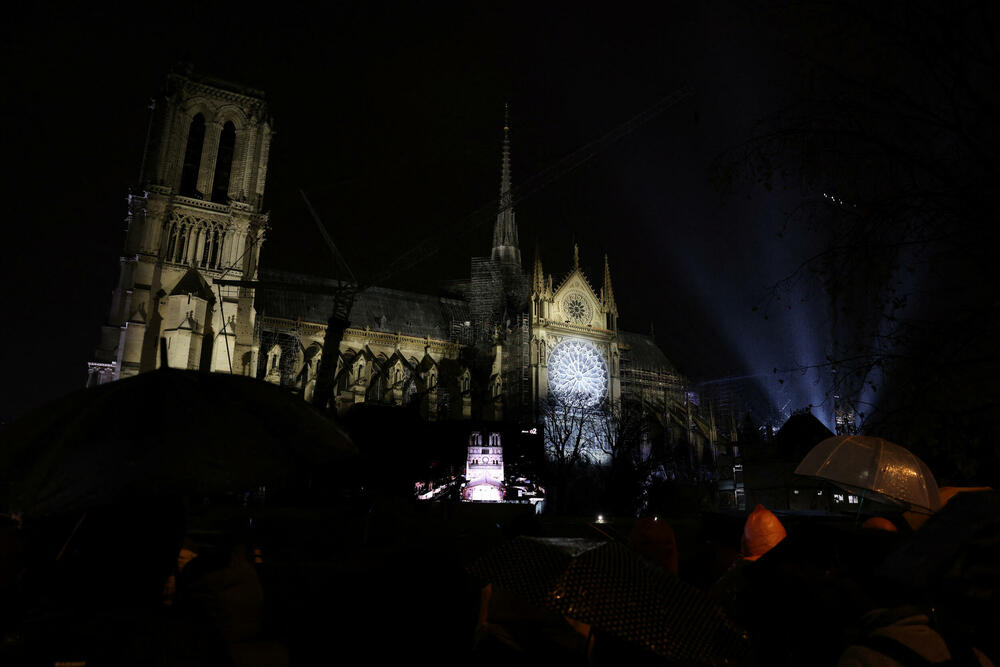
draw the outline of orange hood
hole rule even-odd
[[[776,516],[762,505],[758,504],[749,516],[745,524],[741,544],[741,551],[745,558],[752,561],[756,560],[784,539],[787,533],[784,527]]]

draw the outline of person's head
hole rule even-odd
[[[853,579],[842,563],[843,555],[856,552],[851,533],[837,527],[816,523],[800,523],[791,529],[786,537],[754,562],[748,563],[745,571],[751,584],[747,597],[752,600],[747,622],[751,631],[757,635],[766,656],[761,662],[767,664],[824,664],[824,657],[839,655],[843,634],[854,621],[870,608],[870,591]]]
[[[843,541],[838,557],[838,569],[846,579],[853,581],[857,585],[860,595],[856,596],[869,607],[865,611],[878,607],[890,607],[917,601],[912,599],[906,599],[905,593],[897,586],[880,574],[883,562],[906,541],[906,536],[900,534],[898,527],[887,519],[879,517],[873,517],[876,521],[869,519],[860,528],[848,534]],[[892,526],[890,530],[885,524]]]
[[[678,571],[678,553],[676,541],[673,530],[667,522],[656,518],[643,518],[638,521],[633,528],[629,537],[628,546],[631,550],[658,566],[676,575]]]
[[[185,520],[183,504],[171,498],[158,498],[134,502],[122,502],[88,511],[81,522],[79,531],[73,540],[79,543],[81,563],[92,579],[91,585],[100,588],[100,596],[108,602],[116,601],[143,604],[160,602],[164,580],[175,571],[177,554],[183,539]]]
[[[890,532],[898,532],[896,525],[889,520],[883,517],[871,517],[864,522],[861,527],[865,530],[876,530]]]
[[[762,505],[758,504],[748,517],[744,527],[741,543],[741,552],[745,559],[755,561],[785,539],[787,533],[784,527],[776,516]]]

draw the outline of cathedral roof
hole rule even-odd
[[[368,327],[372,330],[445,340],[451,340],[451,326],[453,321],[463,322],[471,319],[468,304],[459,300],[380,287],[370,287],[357,294],[350,315],[350,326],[354,328]],[[265,315],[325,324],[333,308],[333,296],[289,291],[257,290],[256,308]],[[273,270],[264,270],[261,279],[285,282],[322,283],[336,284],[327,279]]]
[[[639,370],[659,371],[678,374],[677,370],[651,337],[642,334],[619,331],[619,343],[630,347],[630,367]]]
[[[777,449],[786,459],[798,460],[807,453],[814,446],[823,440],[834,435],[816,416],[809,412],[792,415],[778,431],[774,438]]]

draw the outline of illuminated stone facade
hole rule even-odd
[[[498,502],[504,499],[505,493],[503,450],[499,433],[490,433],[488,442],[484,446],[481,433],[473,432],[470,436],[466,468],[466,484],[462,492],[463,500],[481,502]]]
[[[530,348],[530,371],[532,394],[536,408],[551,392],[585,392],[590,403],[596,404],[605,398],[617,403],[621,398],[619,355],[618,315],[612,286],[608,261],[605,256],[603,285],[599,292],[595,292],[580,266],[578,247],[573,247],[573,266],[557,287],[553,288],[553,277],[544,273],[541,258],[536,254],[529,307],[531,329]]]
[[[351,311],[351,325],[344,333],[337,362],[333,405],[340,413],[362,402],[396,405],[417,404],[426,419],[469,419],[472,415],[472,381],[470,369],[460,360],[463,345],[460,341],[468,316],[468,304],[458,300],[380,288],[370,288],[357,295]],[[258,376],[301,393],[308,400],[312,400],[326,329],[325,321],[333,307],[333,298],[291,291],[258,290],[259,336],[262,352]],[[262,274],[266,279],[285,283],[306,280],[314,284],[322,279],[266,270]]]
[[[255,334],[254,290],[245,288],[213,286],[212,278],[256,279],[260,247],[269,221],[262,207],[272,126],[262,92],[184,71],[169,76],[161,96],[154,103],[142,171],[142,191],[129,195],[128,226],[118,283],[89,375],[88,384],[98,384],[157,368],[165,361],[173,368],[198,369],[251,375],[256,374],[258,346]]]
[[[170,75],[153,112],[140,190],[129,197],[128,231],[118,284],[90,371],[90,385],[129,376],[161,366],[239,373],[260,378],[312,398],[333,298],[314,292],[215,285],[213,279],[322,283],[323,279],[258,268],[259,252],[270,220],[262,205],[273,125],[262,92],[184,71]],[[499,205],[489,254],[471,259],[469,278],[451,282],[444,297],[373,287],[357,294],[338,353],[332,406],[340,413],[361,402],[417,406],[426,419],[484,419],[538,426],[540,407],[553,388],[583,383],[594,401],[632,399],[646,404],[672,438],[702,445],[718,439],[713,420],[688,399],[687,382],[669,363],[651,337],[622,331],[607,256],[598,290],[581,269],[579,249],[574,245],[568,271],[557,281],[545,272],[537,251],[530,271],[523,267],[512,195],[510,127],[504,124]],[[587,378],[568,379],[570,367],[582,369]]]

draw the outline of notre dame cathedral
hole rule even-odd
[[[316,292],[218,284],[216,280],[323,285],[324,279],[261,268],[257,260],[270,219],[262,204],[273,125],[261,91],[187,72],[170,74],[155,110],[139,194],[129,196],[129,228],[109,317],[88,373],[90,386],[168,366],[254,376],[312,398],[333,298]],[[580,268],[579,249],[567,243],[565,264],[548,274],[536,249],[530,268],[523,263],[512,200],[510,131],[505,122],[502,144],[499,209],[488,254],[472,257],[468,277],[452,281],[435,296],[374,286],[356,293],[340,345],[330,406],[341,413],[362,402],[410,406],[429,419],[473,419],[537,423],[539,407],[550,393],[582,392],[596,400],[636,399],[650,407],[664,429],[702,450],[721,439],[710,410],[699,411],[696,397],[650,336],[620,330],[610,262],[604,257],[603,273],[595,283]],[[724,424],[725,441],[734,425]]]

